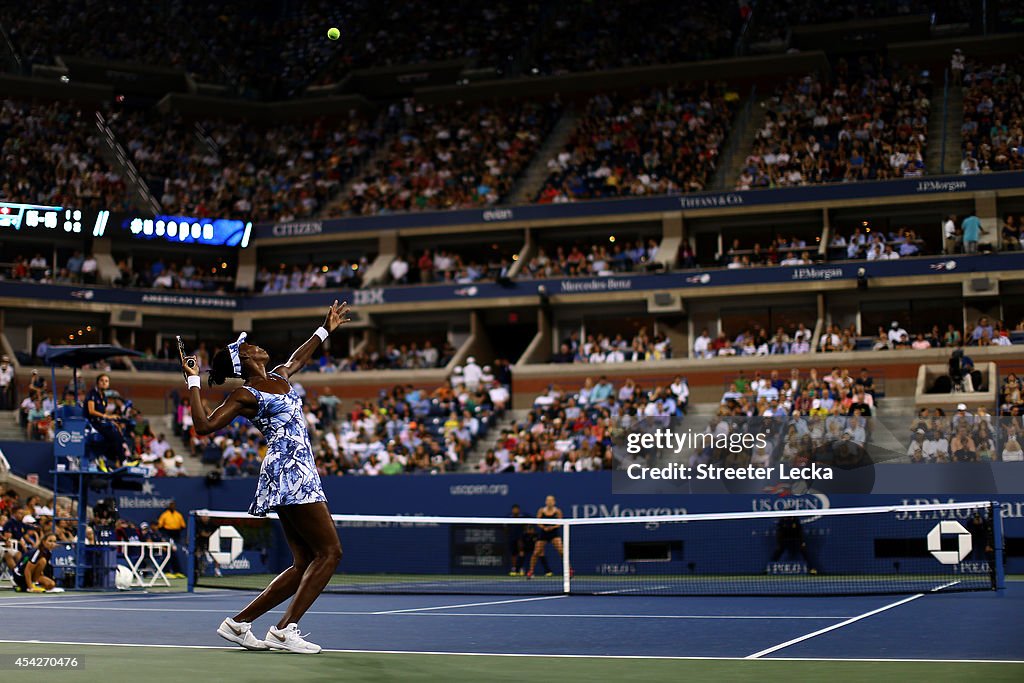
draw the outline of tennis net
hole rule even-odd
[[[344,555],[326,591],[378,593],[661,595],[852,595],[993,589],[1001,582],[1002,534],[998,507],[988,502],[758,512],[551,520],[523,518],[333,515]],[[276,517],[256,518],[243,513],[204,510],[191,512],[189,527],[190,586],[259,590],[292,563],[291,552]]]

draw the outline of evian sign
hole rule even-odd
[[[485,210],[482,215],[484,222],[501,221],[505,221],[512,220],[514,216],[513,209],[493,209],[491,210]]]

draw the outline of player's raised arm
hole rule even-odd
[[[317,329],[309,339],[294,351],[287,362],[276,367],[273,372],[288,378],[293,374],[301,371],[311,358],[316,350],[327,337],[331,333],[341,325],[351,320],[348,316],[350,309],[346,301],[339,304],[336,299],[328,311],[323,325]]]
[[[196,432],[200,436],[212,433],[229,425],[239,414],[250,418],[257,408],[257,402],[251,393],[241,388],[235,389],[220,406],[208,415],[201,397],[200,390],[199,364],[194,356],[182,357],[182,369],[185,374],[190,397],[190,410]]]

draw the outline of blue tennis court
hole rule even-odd
[[[938,663],[979,666],[1003,662],[995,677],[1009,671],[1018,681],[1024,678],[1024,582],[1009,582],[1006,590],[976,593],[862,597],[768,598],[617,596],[435,596],[323,595],[303,620],[302,628],[328,655],[383,654],[384,667],[405,655],[447,655],[450,663],[462,656],[485,655],[572,659],[581,674],[609,658],[629,658],[639,672],[645,670],[644,660],[759,660],[831,663],[839,675],[853,659],[878,664],[901,662],[925,667]],[[233,667],[246,658],[272,668],[293,657],[276,653],[248,653],[224,642],[214,633],[219,620],[240,608],[255,593],[211,590],[191,594],[167,593],[30,595],[10,594],[0,598],[0,607],[8,617],[0,652],[15,655],[27,647],[44,648],[51,655],[70,654],[92,646],[120,645],[118,659],[179,648],[191,658],[196,651],[223,651],[222,666]],[[260,635],[273,621],[269,615],[255,625]],[[98,649],[91,660],[113,655],[113,648]],[[768,671],[757,667],[745,671]]]

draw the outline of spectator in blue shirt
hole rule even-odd
[[[612,395],[613,387],[611,383],[607,381],[606,377],[602,376],[594,388],[591,394],[591,403],[596,404],[606,399]]]
[[[986,232],[981,227],[980,219],[973,213],[964,219],[961,225],[963,235],[964,251],[967,254],[977,253],[980,234]]]
[[[993,338],[993,327],[986,316],[982,316],[971,334],[971,341],[973,345],[977,345],[983,336],[984,337],[990,340]]]

